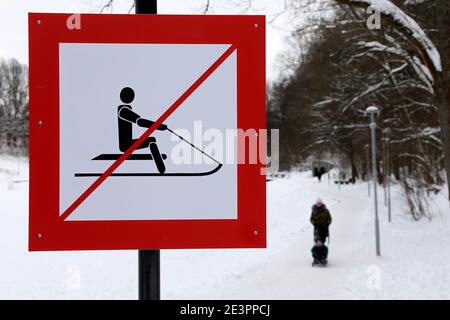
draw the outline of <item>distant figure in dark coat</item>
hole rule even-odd
[[[325,173],[325,169],[324,167],[318,168],[319,167],[314,167],[313,172],[313,177],[317,177],[320,183],[322,175]]]
[[[320,171],[322,175],[326,173],[326,171],[325,167],[321,167],[320,170]]]
[[[332,218],[329,211],[323,202],[321,198],[318,198],[315,204],[312,208],[312,211],[310,219],[311,224],[313,224],[314,228],[314,235],[319,237],[323,244],[328,236],[329,238],[329,226],[332,222]]]
[[[321,167],[318,171],[318,177],[320,183],[321,181],[321,177],[325,174],[326,170],[324,167]]]
[[[314,167],[313,170],[313,177],[318,177],[319,173],[319,169],[316,167]]]

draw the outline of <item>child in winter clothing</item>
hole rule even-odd
[[[313,264],[319,264],[326,265],[327,261],[328,249],[322,241],[320,237],[321,236],[316,236],[315,239],[315,244],[311,250],[314,260]]]

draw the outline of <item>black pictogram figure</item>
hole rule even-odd
[[[148,128],[154,124],[154,122],[150,120],[142,118],[132,110],[130,103],[134,101],[135,94],[133,89],[129,87],[124,87],[120,93],[120,98],[123,104],[119,106],[117,111],[118,119],[119,148],[121,152],[125,152],[137,139],[133,139],[133,123],[141,127]],[[159,172],[159,173],[163,174],[166,169],[164,164],[162,155],[160,153],[154,137],[149,137],[136,149],[143,149],[148,147]],[[156,129],[163,131],[167,129],[166,125],[162,124]]]
[[[163,160],[167,159],[166,154],[161,154],[156,143],[156,137],[149,137],[136,149],[142,149],[149,148],[150,154],[131,154],[126,160],[154,160],[159,173],[112,173],[110,176],[199,176],[204,176],[213,174],[218,171],[222,167],[221,163],[170,129],[164,123],[156,129],[162,131],[168,131],[184,142],[188,143],[191,147],[197,150],[218,164],[214,169],[204,172],[165,173],[166,168]],[[141,127],[148,128],[155,123],[150,120],[142,118],[132,110],[130,103],[134,100],[135,94],[133,89],[129,87],[124,87],[120,93],[120,98],[123,104],[119,106],[117,111],[118,121],[118,133],[119,151],[124,152],[138,139],[133,139],[133,124],[137,125]],[[101,154],[91,160],[116,160],[123,154]],[[103,173],[75,173],[74,177],[94,177],[101,176]]]
[[[133,139],[133,123],[141,127],[148,128],[155,123],[154,122],[140,117],[141,116],[132,111],[130,103],[134,100],[135,94],[132,88],[126,87],[121,90],[120,96],[121,100],[124,104],[119,106],[117,111],[118,119],[119,148],[121,152],[125,152],[137,139]],[[157,140],[153,137],[149,137],[136,149],[143,149],[149,147],[150,144]],[[163,131],[167,129],[166,125],[162,124],[156,129]]]

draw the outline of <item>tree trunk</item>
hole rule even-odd
[[[354,179],[358,178],[358,170],[356,165],[355,162],[354,145],[353,140],[354,139],[350,138],[350,152],[349,157],[350,155],[351,171],[351,175],[352,179]]]
[[[450,74],[449,51],[450,44],[448,34],[450,30],[449,25],[450,6],[449,1],[435,1],[435,10],[436,24],[439,31],[437,35],[439,50],[444,71],[435,75],[435,102],[438,108],[439,118],[439,122],[441,130],[441,138],[443,146],[444,166],[446,173],[446,178],[450,202],[450,124],[449,126],[450,118],[449,114],[450,104]]]
[[[443,148],[444,166],[446,173],[447,186],[449,191],[449,202],[450,200],[450,127],[449,123],[450,119],[449,115],[450,99],[450,81],[447,79],[445,79],[443,74],[436,74],[435,93],[435,102],[438,107],[439,118],[439,122],[441,130],[441,137]]]

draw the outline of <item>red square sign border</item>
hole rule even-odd
[[[262,248],[266,246],[266,203],[265,176],[261,174],[262,164],[238,164],[238,220],[145,220],[123,221],[65,221],[59,217],[59,43],[96,43],[221,44],[233,44],[237,49],[237,99],[238,129],[262,129],[266,128],[265,108],[265,16],[150,15],[110,15],[88,14],[80,15],[80,29],[69,29],[66,24],[70,14],[29,13],[30,142],[29,251],[67,250],[160,249],[207,248]]]

